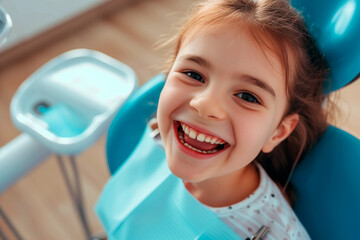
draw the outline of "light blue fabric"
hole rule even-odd
[[[223,222],[211,211],[196,200],[185,188],[181,180],[172,174],[168,169],[164,152],[149,135],[150,131],[147,127],[139,144],[128,160],[116,172],[107,183],[96,206],[96,211],[108,235],[109,239],[130,239],[134,240],[138,239],[155,240],[199,239],[203,240],[208,239],[241,239],[232,229]]]

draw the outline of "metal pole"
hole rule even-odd
[[[3,211],[1,207],[0,208],[0,216],[4,221],[6,225],[7,225],[14,235],[15,235],[16,239],[21,240],[23,239],[20,234],[16,229],[14,226]],[[7,239],[5,235],[0,231],[0,236],[5,240]]]
[[[82,191],[80,179],[77,166],[76,161],[74,156],[69,156],[70,161],[75,183],[72,185],[69,175],[66,169],[64,164],[63,159],[60,155],[57,155],[57,160],[58,162],[68,190],[73,203],[75,208],[76,209],[82,225],[85,234],[87,239],[92,239],[90,228],[85,214],[83,199],[82,195]]]

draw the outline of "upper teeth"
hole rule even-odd
[[[181,123],[181,126],[185,134],[189,136],[190,138],[195,139],[200,142],[205,142],[213,144],[225,144],[225,141],[222,140],[217,138],[217,137],[212,136],[202,133],[198,132],[195,130],[188,126],[183,123]]]

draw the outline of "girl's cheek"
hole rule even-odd
[[[178,102],[182,96],[182,93],[179,87],[170,84],[166,86],[165,87],[163,91],[160,100],[162,101],[161,103],[163,108],[166,109],[176,108],[176,106]]]
[[[159,124],[163,125],[167,125],[172,111],[171,108],[173,107],[173,103],[171,91],[168,91],[168,89],[169,88],[165,87],[160,96],[157,114],[158,118]]]

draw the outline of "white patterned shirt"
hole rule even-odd
[[[259,230],[262,225],[268,226],[270,229],[263,239],[264,240],[303,240],[310,239],[308,234],[290,206],[283,196],[276,184],[272,180],[261,166],[257,163],[260,175],[260,182],[259,186],[249,197],[238,203],[227,207],[223,207],[219,208],[209,207],[221,219],[229,226],[241,237],[245,239],[254,235]]]

